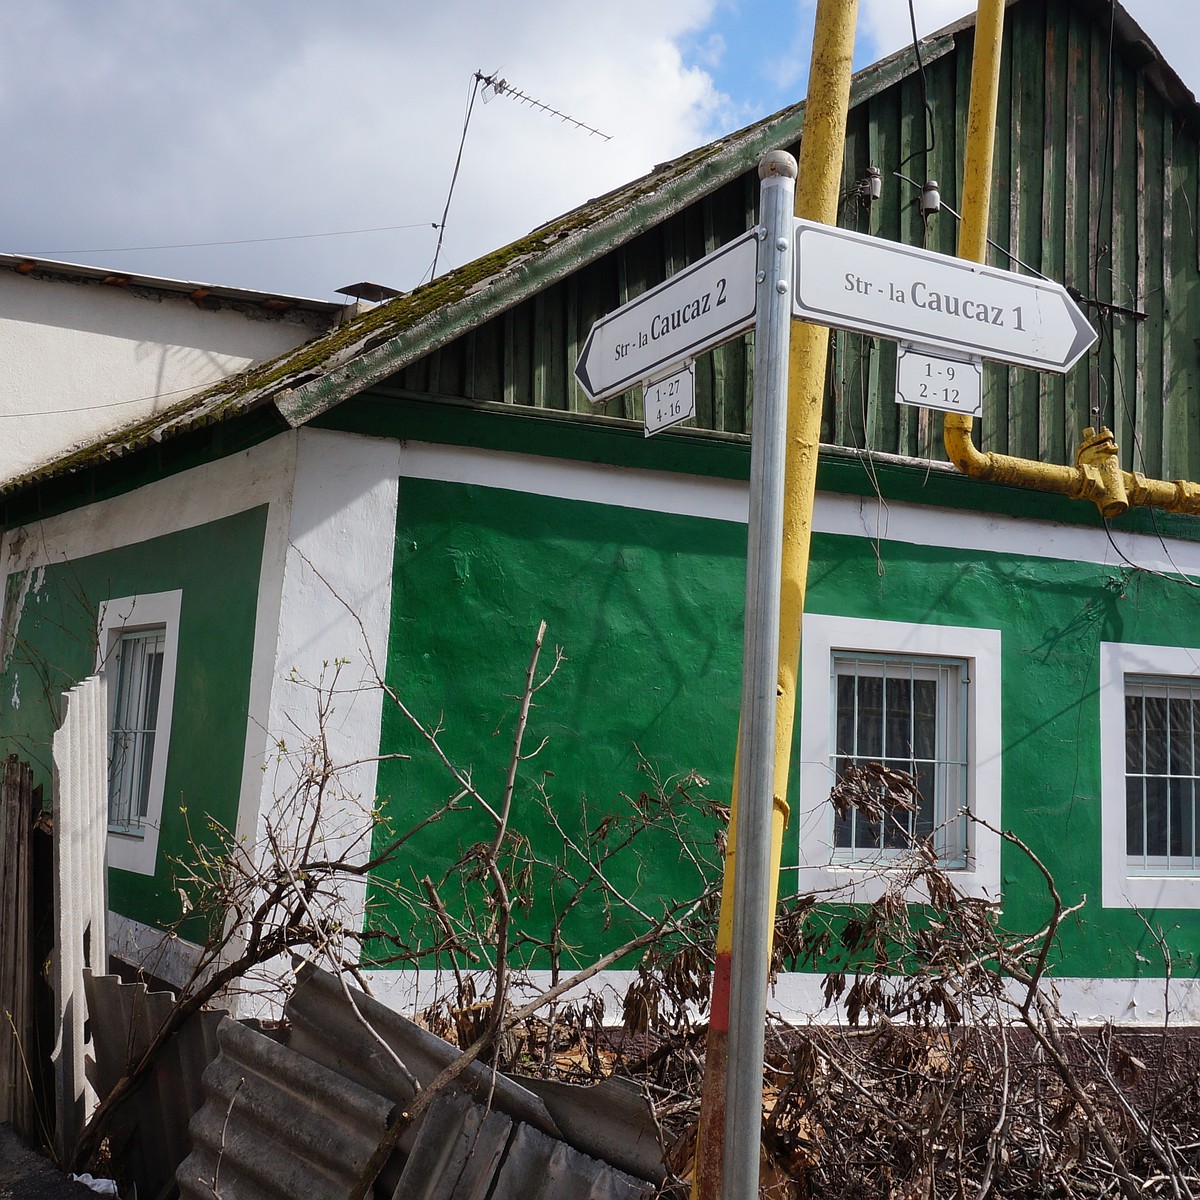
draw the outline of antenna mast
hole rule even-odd
[[[473,76],[472,87],[455,164],[444,210],[438,227],[439,234],[434,257],[429,273],[430,281],[435,277],[451,202],[461,164],[465,142],[476,98],[482,86],[482,99],[486,104],[493,95],[505,95],[553,116],[605,141],[612,140],[610,136],[514,88],[501,78],[476,71]]]

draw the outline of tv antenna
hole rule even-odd
[[[439,234],[434,257],[429,273],[429,280],[434,279],[442,245],[447,219],[462,159],[464,147],[476,97],[481,94],[485,104],[494,96],[507,96],[557,118],[591,135],[597,136],[606,141],[612,140],[610,136],[542,102],[515,88],[502,78],[476,71],[472,78],[472,85],[458,151],[445,206],[441,220],[438,224]]]

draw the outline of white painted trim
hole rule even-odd
[[[1194,683],[1200,679],[1200,649],[1178,647],[1101,642],[1099,679],[1102,848],[1102,906],[1108,908],[1175,909],[1200,909],[1200,875],[1135,876],[1128,872],[1126,845],[1125,722],[1125,675],[1176,676]]]
[[[1112,542],[1104,530],[1052,522],[821,492],[813,514],[815,532],[929,546],[952,546],[965,552],[990,552],[1097,564],[1119,569],[1130,560],[1145,568],[1200,577],[1200,544],[1168,539],[1170,557],[1160,537],[1112,531]],[[658,512],[745,523],[748,515],[748,486],[742,482],[565,461],[524,454],[406,442],[401,460],[401,473],[407,477],[463,483]]]
[[[169,754],[178,652],[182,590],[107,599],[100,603],[98,613],[96,671],[106,683],[110,723],[116,710],[117,672],[107,670],[123,633],[160,626],[164,627],[164,653],[145,823],[140,830],[126,833],[109,830],[107,840],[108,866],[143,875],[155,875],[163,807],[167,760]]]
[[[306,427],[299,430],[294,487],[275,626],[279,630],[271,673],[274,683],[265,727],[271,739],[264,756],[254,762],[258,792],[253,844],[264,845],[265,825],[294,778],[295,758],[275,752],[277,739],[284,738],[293,751],[318,732],[314,685],[337,676],[336,694],[324,734],[333,763],[355,765],[337,773],[337,794],[326,798],[323,815],[326,856],[343,855],[351,861],[365,861],[370,851],[383,699],[378,681],[385,673],[390,626],[401,446],[398,442]],[[366,881],[344,883],[342,920],[361,927]]]
[[[509,452],[405,442],[399,463],[403,477],[475,485],[619,507],[746,523],[748,519],[748,487],[744,482],[577,462]]]
[[[972,813],[998,830],[1001,813],[1001,633],[994,629],[906,623],[811,614],[804,615],[802,639],[799,792],[794,824],[800,844],[796,891],[836,889],[854,902],[870,902],[888,887],[887,871],[877,866],[868,869],[834,861],[832,808],[829,803],[831,742],[830,679],[832,655],[835,650],[947,657],[965,660],[968,665],[968,802]],[[982,824],[971,822],[968,831],[968,867],[945,872],[965,893],[983,898],[1000,899],[1000,837]]]
[[[190,982],[201,959],[203,948],[171,932],[165,932],[110,910],[108,914],[108,954],[124,963],[144,971],[178,989]]]
[[[286,436],[287,472],[280,493],[270,502],[264,533],[255,616],[255,629],[248,699],[248,716],[235,836],[248,843],[257,831],[264,765],[269,758],[271,739],[269,725],[280,629],[280,614],[291,517],[298,437],[294,432]]]
[[[1047,982],[1065,1016],[1087,1025],[1109,1022],[1125,1026],[1161,1027],[1166,1017],[1175,1026],[1200,1024],[1200,979],[1174,978],[1168,983],[1162,978],[1114,978],[1048,977]],[[768,1012],[794,1024],[843,1024],[847,1019],[841,1006],[825,1006],[822,988],[826,977],[818,973],[786,972],[779,975],[768,997]],[[450,991],[454,983],[448,972],[439,977],[433,972],[375,970],[363,972],[372,995],[396,1011],[408,1014],[417,1013]],[[615,1024],[621,1022],[623,996],[636,974],[632,971],[600,971],[588,983],[567,994],[570,1000],[598,994],[605,1003],[605,1020]],[[552,985],[549,971],[528,972],[530,986],[514,990],[514,1001],[520,1003]],[[486,982],[478,981],[482,994],[486,994]]]

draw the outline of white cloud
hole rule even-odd
[[[704,34],[715,0],[525,0],[500,6],[473,0],[446,0],[418,7],[371,0],[335,7],[312,0],[195,0],[186,6],[119,0],[95,8],[58,0],[40,0],[0,16],[0,132],[10,166],[0,208],[6,250],[26,252],[227,240],[437,221],[445,201],[473,71],[497,71],[516,89],[613,136],[609,143],[507,96],[475,106],[445,240],[444,263],[466,261],[710,138],[727,104],[704,69],[684,63],[679,45]],[[417,282],[431,260],[437,233],[426,228],[371,236],[96,258],[127,269],[325,295],[362,277],[406,288]]]
[[[334,6],[323,0],[190,0],[184,5],[150,0],[41,0],[0,6],[0,140],[5,148],[5,187],[0,190],[0,249],[28,252],[234,240],[408,224],[423,227],[370,235],[164,252],[71,257],[136,271],[331,297],[333,288],[365,278],[401,287],[413,286],[430,264],[461,130],[472,72],[497,72],[524,93],[613,136],[609,143],[506,97],[475,107],[445,241],[444,265],[467,261],[707,140],[801,97],[810,54],[814,0],[506,0],[428,0],[424,3],[369,0]],[[1176,0],[1127,0],[1127,6],[1186,79],[1200,60],[1200,26]],[[909,42],[908,4],[901,0],[861,0],[857,62],[868,62]],[[920,33],[928,34],[973,8],[971,0],[914,0]]]

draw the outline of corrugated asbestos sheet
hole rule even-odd
[[[637,1200],[654,1192],[654,1185],[620,1172],[527,1125],[515,1124],[503,1114],[485,1109],[462,1094],[447,1094],[431,1107],[392,1195],[392,1200],[497,1200],[510,1197],[521,1200]]]
[[[344,988],[336,977],[307,964],[298,973],[297,984],[284,1009],[290,1028],[288,1046],[363,1086],[404,1105],[416,1094],[411,1079],[424,1086],[459,1055],[453,1046],[354,988]],[[543,1102],[532,1092],[476,1062],[460,1076],[460,1087],[473,1093],[476,1098],[552,1135],[560,1133]]]
[[[121,1163],[123,1179],[136,1184],[138,1196],[158,1197],[174,1178],[174,1172],[190,1151],[189,1123],[203,1101],[202,1074],[218,1052],[217,1029],[228,1018],[217,1010],[194,1014],[158,1053],[150,1074],[113,1119],[108,1136],[114,1161]],[[85,973],[85,988],[95,1054],[94,1084],[98,1097],[106,1097],[131,1063],[136,1063],[171,1011],[176,999],[170,992],[149,992],[145,985],[125,983],[115,976],[97,976]]]
[[[53,736],[53,795],[56,952],[52,968],[59,1041],[53,1053],[56,1095],[56,1149],[62,1157],[70,1150],[96,1099],[84,1070],[91,1040],[85,1034],[87,1011],[84,989],[84,970],[104,970],[107,962],[105,849],[107,832],[107,688],[99,676],[91,676],[62,695],[62,723]]]
[[[179,1168],[176,1176],[183,1200],[211,1200],[215,1194],[245,1200],[344,1200],[382,1137],[395,1107],[392,1101],[373,1093],[237,1021],[224,1021],[219,1030],[220,1054],[204,1074],[205,1102],[191,1122],[192,1152]]]
[[[214,1193],[249,1200],[343,1197],[358,1178],[385,1131],[414,1093],[412,1079],[424,1085],[459,1051],[354,991],[354,1009],[336,978],[307,967],[288,1009],[287,1044],[226,1019],[218,1028],[219,1054],[204,1073],[204,1102],[190,1124],[193,1151],[175,1173],[183,1200],[210,1200]],[[386,1168],[375,1190],[396,1200],[632,1200],[652,1194],[656,1185],[599,1160],[521,1119],[527,1114],[553,1130],[553,1123],[535,1096],[511,1081],[480,1066],[435,1100],[423,1118],[405,1137],[394,1162]],[[484,1081],[494,1084],[494,1092],[483,1089],[483,1104],[474,1092]],[[629,1141],[636,1141],[641,1131],[636,1120],[629,1128]],[[605,1136],[620,1140],[610,1120]]]

